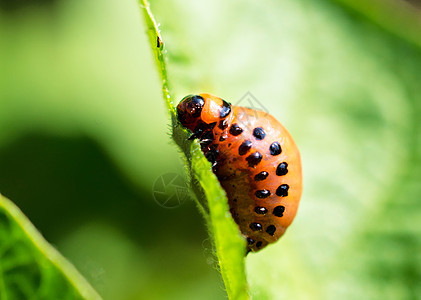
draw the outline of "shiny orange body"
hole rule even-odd
[[[297,211],[302,191],[302,182],[301,161],[299,151],[289,132],[272,116],[266,112],[254,110],[242,107],[230,106],[230,112],[226,112],[228,103],[217,97],[207,94],[201,94],[196,96],[188,96],[178,105],[179,117],[182,124],[190,129],[202,143],[202,149],[207,157],[213,164],[213,170],[217,176],[228,197],[231,214],[248,242],[248,250],[257,251],[279,239],[293,220]],[[187,110],[185,104],[189,101],[195,101],[197,108],[195,114],[198,118],[197,123],[183,124]],[[192,100],[187,97],[197,97]]]

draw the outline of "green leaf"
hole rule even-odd
[[[391,33],[411,44],[421,48],[421,37],[420,33],[421,27],[421,20],[419,17],[419,11],[408,4],[405,4],[399,1],[383,0],[373,0],[369,2],[362,0],[333,0],[344,6],[350,10],[358,13],[380,27],[387,32]]]
[[[89,284],[67,260],[59,254],[59,252],[50,245],[16,206],[12,202],[0,195],[0,299],[4,300],[31,299],[102,299]]]
[[[223,278],[227,293],[230,299],[248,299],[247,282],[245,272],[245,241],[233,219],[230,214],[226,195],[215,175],[213,174],[211,166],[204,156],[197,141],[188,141],[190,133],[179,124],[176,117],[176,112],[168,84],[165,56],[165,45],[161,36],[156,22],[151,12],[148,2],[144,0],[141,2],[148,30],[149,37],[161,78],[164,98],[171,116],[173,133],[172,136],[175,141],[183,151],[186,157],[186,162],[188,171],[191,177],[192,188],[196,195],[198,207],[203,214],[208,224],[209,231],[213,240],[219,265],[219,269]]]

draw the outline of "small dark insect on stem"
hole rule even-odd
[[[158,35],[157,38],[157,48],[160,48],[163,44],[163,43],[160,37]]]

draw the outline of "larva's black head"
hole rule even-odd
[[[180,122],[183,126],[192,130],[201,123],[211,124],[227,117],[231,112],[231,105],[227,102],[220,98],[209,94],[202,94],[198,95],[189,95],[183,98],[181,102],[178,104],[177,109],[178,118]]]
[[[177,112],[178,118],[181,124],[186,127],[189,128],[196,125],[200,119],[202,110],[205,104],[205,100],[201,96],[197,95],[189,95],[184,97],[177,107]]]

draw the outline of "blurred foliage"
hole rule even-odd
[[[99,296],[78,272],[52,247],[46,242],[29,221],[10,201],[0,195],[0,283],[0,299],[101,299]]]
[[[372,6],[371,2],[294,0],[232,1],[155,0],[150,4],[159,21],[169,58],[168,65],[174,100],[194,92],[210,92],[236,103],[248,90],[290,130],[301,150],[304,170],[304,193],[297,218],[284,237],[274,245],[247,257],[246,268],[251,292],[256,299],[415,299],[420,297],[421,265],[421,185],[420,85],[421,51],[416,42],[418,26],[408,8],[383,9],[389,2]],[[225,292],[214,266],[205,226],[194,204],[188,201],[177,210],[164,210],[152,198],[152,184],[159,175],[170,172],[183,173],[176,147],[169,144],[167,115],[160,93],[160,86],[136,1],[56,0],[32,2],[1,1],[0,9],[0,192],[14,200],[35,225],[86,277],[105,299],[224,299]]]

